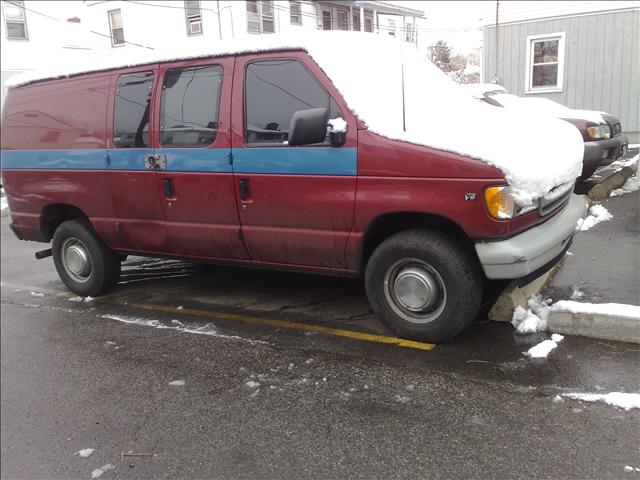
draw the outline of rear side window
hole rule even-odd
[[[200,67],[168,70],[165,74],[163,84],[160,119],[160,142],[163,147],[201,147],[210,145],[214,143],[218,128],[218,118],[219,102],[223,71],[220,66]]]
[[[328,93],[304,66],[296,58],[253,62],[247,66],[245,75],[246,139],[247,144],[283,144],[287,141],[291,118],[296,111],[322,107],[328,108],[331,119],[342,115],[340,109]]]
[[[120,76],[118,80],[115,103],[114,120],[114,145],[118,148],[141,148],[149,146],[149,119],[151,95],[153,84],[153,72],[142,72]]]

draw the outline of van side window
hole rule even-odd
[[[153,78],[153,72],[142,72],[123,75],[118,78],[115,103],[114,120],[114,145],[118,148],[141,148],[149,146],[149,118]]]
[[[280,59],[253,62],[247,65],[245,78],[246,132],[246,144],[260,144],[283,145],[287,141],[291,118],[296,111],[314,108],[325,107],[329,109],[330,118],[342,116],[340,109],[328,93],[306,68],[302,63],[295,59]]]
[[[218,111],[223,71],[220,66],[205,66],[207,67],[184,68],[168,70],[164,76],[160,117],[160,142],[163,147],[200,147],[214,144],[218,128]]]

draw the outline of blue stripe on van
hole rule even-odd
[[[354,176],[357,172],[357,148],[309,147],[274,147],[272,148],[242,148],[233,150],[234,160],[233,170],[237,173],[321,175]],[[154,153],[154,149],[93,149],[89,150],[5,150],[1,152],[1,167],[5,169],[34,169],[121,170],[144,170],[144,155]],[[231,173],[233,167],[229,164],[228,149],[157,149],[156,153],[166,154],[168,171]],[[107,163],[107,153],[110,164]]]

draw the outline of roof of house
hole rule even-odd
[[[519,23],[566,16],[573,16],[621,10],[640,9],[640,1],[601,0],[589,1],[573,1],[565,0],[543,1],[528,1],[515,0],[499,3],[498,12],[498,24]],[[492,6],[487,9],[481,20],[484,28],[490,28],[496,24],[496,7],[494,1]]]

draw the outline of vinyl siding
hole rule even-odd
[[[604,111],[616,116],[621,120],[623,129],[634,143],[638,143],[640,133],[640,9],[625,11],[616,11],[503,25],[499,26],[498,47],[498,82],[517,96],[543,96],[572,108]],[[564,86],[562,92],[525,94],[527,78],[526,52],[527,36],[565,32]],[[483,28],[483,82],[490,82],[495,71],[495,26]]]

